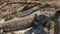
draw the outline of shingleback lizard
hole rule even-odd
[[[1,23],[0,24],[0,33],[2,34],[3,32],[14,31],[23,29],[31,27],[30,25],[35,22],[33,22],[34,20],[37,21],[35,19],[41,20],[42,19],[43,21],[43,16],[45,18],[44,14],[45,15],[48,17],[50,17],[55,14],[56,10],[55,12],[55,8],[49,7],[49,9],[46,5],[41,7],[37,6],[39,7],[39,10],[38,10],[31,14],[27,16],[20,18],[14,19]],[[41,19],[36,18],[38,15],[39,18],[42,14],[43,15]],[[48,4],[48,6],[52,6],[50,5]],[[35,15],[36,13],[37,15],[37,16]],[[44,9],[44,7],[45,7],[45,8]],[[41,8],[42,9],[40,9],[40,8]],[[52,13],[52,11],[53,11],[53,12]],[[40,16],[39,17],[39,15],[40,15]],[[39,23],[40,25],[40,22]],[[38,23],[37,22],[37,24],[38,24]]]

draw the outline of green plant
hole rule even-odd
[[[23,15],[19,12],[17,12],[17,17],[21,17]]]
[[[50,20],[47,24],[47,27],[50,28],[52,23],[51,22]]]
[[[47,24],[47,26],[50,30],[50,28],[54,28],[55,24],[55,22],[53,21],[49,21]]]

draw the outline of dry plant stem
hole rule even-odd
[[[5,3],[1,5],[0,8],[0,9],[7,5],[7,3]]]
[[[3,34],[3,29],[0,29],[0,34]]]
[[[31,27],[30,25],[34,19],[35,17],[35,15],[30,15],[22,18],[12,19],[12,20],[1,23],[0,24],[0,28],[4,30],[2,31],[8,31],[6,32],[10,31],[19,30]]]

